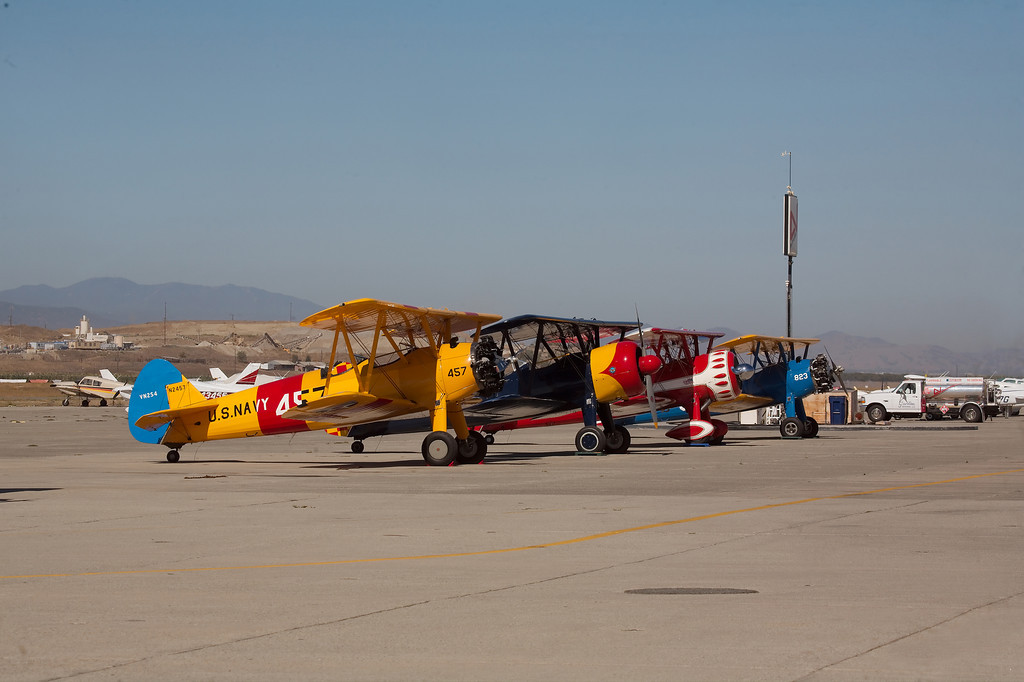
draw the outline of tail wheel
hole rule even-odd
[[[606,438],[604,432],[598,428],[589,426],[580,429],[576,435],[575,442],[577,453],[588,454],[600,453],[604,451],[606,444]]]
[[[819,425],[816,420],[808,416],[804,422],[804,431],[802,435],[803,438],[813,438],[817,436],[819,431]]]
[[[495,438],[493,434],[489,433],[484,436],[486,444],[490,445],[494,444],[495,440]]]
[[[423,442],[421,450],[424,459],[428,465],[437,466],[448,466],[454,462],[459,449],[455,438],[447,432],[435,431],[427,435]]]
[[[780,421],[780,431],[783,438],[799,438],[803,436],[805,429],[804,422],[795,417],[790,417]]]
[[[179,461],[180,457],[179,450],[173,449],[167,452],[166,456],[166,460],[171,463],[175,463]]]
[[[714,427],[714,431],[712,436],[708,443],[711,445],[718,445],[722,443],[728,431],[728,426],[725,422],[716,419],[712,419],[711,422]]]
[[[470,431],[467,439],[458,441],[458,452],[456,456],[456,461],[461,464],[477,464],[482,462],[486,455],[487,449],[487,445],[485,437],[477,431]]]
[[[631,443],[631,437],[629,431],[621,426],[617,425],[610,431],[605,432],[606,442],[605,447],[605,451],[609,453],[616,454],[626,453]]]

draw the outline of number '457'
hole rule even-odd
[[[456,377],[463,376],[466,372],[467,368],[463,366],[464,367],[458,367],[450,369],[448,373],[448,377]]]

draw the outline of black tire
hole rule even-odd
[[[874,423],[885,420],[887,415],[885,408],[879,404],[870,404],[866,410],[865,413],[870,422]]]
[[[606,438],[603,430],[596,427],[588,427],[581,428],[576,435],[575,440],[576,451],[579,453],[588,454],[600,453],[604,451],[606,444]]]
[[[101,407],[107,407],[108,405],[106,399],[101,399],[99,405]]]
[[[180,453],[176,450],[169,450],[166,455],[167,462],[172,463],[177,463],[180,459]]]
[[[810,417],[807,417],[804,423],[804,432],[802,435],[803,438],[812,438],[817,437],[819,430],[819,425],[816,420]]]
[[[485,435],[485,441],[487,445],[493,445],[495,441],[495,438],[493,434],[489,433]]]
[[[631,436],[628,430],[622,426],[617,425],[610,431],[605,431],[606,440],[605,451],[612,454],[618,454],[625,453],[628,449],[631,443]]]
[[[802,438],[805,428],[804,422],[795,417],[784,418],[780,423],[780,432],[783,438]]]
[[[421,452],[424,459],[430,466],[448,466],[454,462],[459,449],[455,438],[447,432],[435,431],[427,435],[422,444]]]
[[[366,447],[362,441],[357,440],[352,442],[350,447],[352,452],[358,454],[362,453]]]
[[[965,422],[974,423],[978,423],[982,422],[984,416],[981,409],[977,406],[972,404],[963,407],[960,412],[960,416]]]
[[[70,398],[66,396],[62,402],[62,405],[66,407],[67,406],[69,406],[70,402]]]
[[[89,400],[87,399],[83,399],[81,403],[81,406],[84,407],[89,407]]]
[[[458,440],[458,452],[456,456],[456,461],[460,464],[479,464],[484,460],[487,450],[487,445],[485,437],[477,431],[470,431],[467,440]]]

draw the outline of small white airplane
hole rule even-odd
[[[213,380],[207,381],[192,379],[188,380],[208,399],[222,397],[258,385],[279,379],[280,377],[269,375],[259,375],[260,363],[250,363],[241,371],[228,377],[219,367],[210,367],[210,374]],[[132,388],[129,384],[119,392],[120,397],[130,400]]]
[[[260,363],[250,363],[241,371],[228,377],[220,368],[214,367],[210,369],[212,381],[189,380],[207,399],[222,397],[254,386],[261,385],[282,378],[278,376],[259,374]]]
[[[131,385],[118,380],[108,369],[102,369],[99,376],[87,376],[78,381],[53,381],[50,385],[55,388],[66,396],[61,404],[68,406],[72,397],[82,397],[81,406],[88,406],[90,401],[98,398],[100,406],[107,406],[109,400],[122,395],[125,399],[130,398]]]
[[[1018,414],[1024,404],[1024,379],[1018,378],[1005,378],[996,382],[1000,390],[1000,394],[997,399],[1000,405],[1009,407],[1012,414]]]

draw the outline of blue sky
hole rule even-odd
[[[94,276],[119,275],[141,283],[238,284],[298,296],[326,305],[363,297],[508,315],[528,313],[628,320],[637,305],[645,323],[696,328],[726,326],[748,333],[785,333],[786,258],[782,254],[782,203],[792,151],[793,187],[800,201],[799,253],[794,264],[793,334],[810,335],[836,330],[903,343],[932,343],[958,349],[1024,346],[1024,3],[606,2],[150,2],[5,0],[0,7],[0,160],[0,290],[31,283],[62,287]]]

